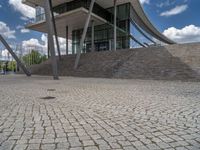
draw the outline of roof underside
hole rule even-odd
[[[161,33],[157,30],[147,17],[139,1],[140,0],[117,0],[117,3],[118,5],[126,3],[131,3],[133,8],[135,12],[134,15],[135,15],[135,19],[134,21],[145,31],[157,39],[168,44],[172,44],[176,43],[166,37]],[[104,8],[106,8],[113,7],[114,5],[113,0],[96,0],[96,4],[97,3]],[[41,3],[45,0],[23,0],[25,4],[29,5],[33,7],[38,6],[36,5],[42,6],[43,4]],[[53,6],[56,6],[65,2],[69,2],[73,0],[52,0],[53,4]],[[81,16],[80,14],[79,18]]]
[[[87,19],[88,10],[84,8],[80,8],[73,10],[74,11],[67,12],[61,15],[56,16],[55,19],[56,23],[57,31],[58,36],[61,37],[65,38],[66,36],[66,28],[68,25],[69,30],[70,31],[83,28],[83,27],[85,23],[86,17]],[[27,28],[33,30],[45,33],[47,33],[46,22],[47,21],[42,21],[36,24],[31,24],[27,26]],[[91,19],[95,21],[95,25],[105,24],[107,21],[100,17],[94,14],[93,13]],[[71,39],[71,36],[69,31],[69,36],[68,34],[69,39]],[[80,17],[81,15],[81,19]]]
[[[43,6],[43,4],[44,0],[23,0],[23,4],[24,3],[30,6],[34,7],[39,6]],[[104,8],[108,8],[113,6],[114,5],[113,0],[96,0],[96,4],[97,3]],[[52,3],[53,7],[60,5],[60,4],[72,1],[74,0],[52,0]],[[117,0],[117,3],[120,4],[129,3],[130,1],[130,3],[134,0]]]

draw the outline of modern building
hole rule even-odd
[[[169,44],[173,44],[174,42],[165,37],[159,32],[156,29],[151,23],[146,16],[138,0],[116,0],[117,9],[116,12],[117,13],[116,20],[116,49],[126,49],[132,47],[131,43],[134,41],[135,45],[144,46],[148,46],[147,43],[156,44],[153,39],[157,39],[165,43]],[[89,11],[91,0],[52,0],[53,10],[55,17],[57,32],[58,37],[66,38],[66,43],[70,40],[72,41],[72,53],[75,54],[79,48],[84,26],[87,19],[87,15]],[[115,49],[114,30],[115,30],[114,21],[115,21],[114,16],[114,10],[115,0],[96,0],[94,4],[93,10],[91,16],[90,22],[84,42],[84,46],[82,52],[98,51],[111,50]],[[44,0],[24,0],[24,3],[35,8],[36,8],[36,16],[35,21],[27,25],[27,28],[45,33],[48,33],[46,26],[45,15],[42,2]],[[147,42],[143,42],[138,39],[134,36],[134,28],[143,35]],[[67,43],[66,52],[68,54],[69,45]]]
[[[115,51],[118,49],[125,49],[132,48],[132,41],[138,45],[143,47],[147,47],[152,44],[156,45],[157,44],[153,39],[169,44],[173,44],[175,43],[163,35],[154,27],[145,14],[139,1],[140,0],[23,0],[23,3],[35,8],[36,10],[36,16],[35,21],[28,25],[27,24],[27,28],[45,33],[48,33],[48,40],[49,50],[51,53],[52,64],[54,79],[58,79],[58,72],[57,61],[53,37],[55,34],[57,47],[58,55],[61,56],[59,46],[58,37],[66,38],[66,54],[69,54],[69,45],[68,40],[72,41],[72,54],[77,54],[75,62],[74,69],[77,69],[82,52],[83,53],[98,51],[111,50]],[[133,31],[133,28],[143,36],[147,40],[144,42],[137,38]]]

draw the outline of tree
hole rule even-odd
[[[0,73],[3,68],[3,63],[4,62],[0,61]]]
[[[31,53],[28,54],[22,57],[23,62],[27,65],[30,65],[39,64],[46,60],[47,60],[47,59],[46,55],[43,55],[38,52],[39,51],[32,50]]]
[[[12,71],[16,72],[16,61],[10,61],[9,63],[8,61],[7,70],[8,71]]]

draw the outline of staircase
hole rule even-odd
[[[140,79],[146,79],[169,80],[199,80],[200,70],[200,43],[192,43],[194,44],[189,44],[173,45],[161,47],[142,48],[134,49],[123,50],[119,50],[115,52],[108,51],[83,54],[81,56],[79,68],[76,70],[73,69],[76,55],[62,56],[62,60],[58,62],[59,64],[59,72],[60,76],[66,76],[89,77],[116,78],[124,78],[131,79],[135,78]],[[47,61],[39,65],[35,65],[30,67],[32,74],[45,75],[52,75],[51,61],[47,59]]]

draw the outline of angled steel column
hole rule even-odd
[[[91,0],[91,2],[89,10],[88,15],[84,28],[80,43],[80,48],[78,49],[76,58],[75,63],[74,69],[77,69],[79,62],[81,54],[82,49],[83,51],[83,46],[86,35],[90,20],[93,8],[95,1],[96,0]]]
[[[18,65],[24,72],[27,76],[31,76],[31,74],[23,64],[17,56],[12,49],[4,39],[0,33],[0,40],[9,52],[16,61]]]
[[[53,27],[52,18],[50,5],[49,0],[44,0],[44,4],[45,14],[47,24],[48,36],[49,47],[51,55],[52,65],[53,73],[53,77],[56,81],[57,80],[59,79],[58,74],[58,68],[57,59],[55,53],[54,41],[53,34],[54,36],[53,32],[54,28]]]
[[[95,38],[94,31],[94,20],[92,20],[91,23],[91,52],[94,52],[95,51],[95,47],[94,38]]]
[[[52,0],[49,0],[50,7],[52,18],[53,25],[55,38],[57,47],[57,50],[58,54],[60,60],[61,58],[60,45],[59,44],[57,32],[56,24],[54,15],[53,10],[52,4]]]
[[[113,40],[114,44],[113,43],[114,47],[113,50],[116,51],[117,47],[117,0],[114,0],[114,42]]]

